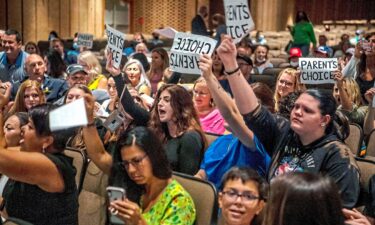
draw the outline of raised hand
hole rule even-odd
[[[95,99],[92,95],[88,94],[86,94],[84,95],[85,103],[86,112],[87,116],[88,124],[90,124],[94,123],[94,117],[95,103]]]
[[[375,95],[375,87],[372,87],[374,88],[369,88],[371,89],[367,90],[364,96],[367,101],[367,103],[368,101],[371,106],[372,104],[372,102]]]
[[[206,79],[212,76],[214,76],[212,72],[212,60],[210,56],[206,54],[200,56],[199,67],[202,72],[202,76]]]
[[[226,71],[231,71],[235,70],[238,66],[236,59],[237,54],[237,50],[236,47],[231,38],[229,35],[225,35],[222,40],[221,44],[220,45],[217,49],[217,53],[224,65]]]
[[[114,67],[113,64],[112,53],[110,52],[108,52],[107,56],[106,69],[111,75],[116,76],[120,75],[121,74],[121,70]]]

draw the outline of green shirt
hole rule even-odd
[[[171,183],[169,183],[156,203],[149,211],[142,214],[144,218],[149,225],[191,225],[195,223],[196,213],[194,203],[191,197],[187,191],[174,179]],[[141,199],[141,209],[143,204]]]
[[[300,22],[296,24],[295,24],[291,31],[294,41],[294,44],[298,44],[309,45],[311,41],[315,47],[316,45],[316,40],[312,24],[309,22]]]

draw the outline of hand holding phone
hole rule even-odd
[[[109,202],[112,202],[118,200],[125,200],[126,196],[126,193],[124,189],[119,187],[116,187],[110,186],[106,188],[108,197],[109,198]],[[116,216],[118,213],[119,212],[115,209],[110,211],[110,222],[113,224],[126,224],[121,219]]]

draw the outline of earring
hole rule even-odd
[[[45,153],[46,151],[44,145],[42,148],[42,153]]]
[[[322,122],[321,127],[325,127],[326,125],[327,124],[323,123]]]

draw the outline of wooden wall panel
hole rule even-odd
[[[48,0],[36,0],[36,23],[35,28],[37,36],[37,40],[47,40],[50,31],[48,25]],[[55,31],[59,32],[58,30]]]
[[[8,23],[8,28],[10,28],[18,30],[20,32],[22,32],[22,0],[14,0],[10,1],[7,1],[8,7],[8,13],[7,17]]]
[[[74,33],[79,31],[80,29],[80,20],[79,22],[80,16],[80,11],[79,6],[81,1],[84,1],[82,0],[71,0],[70,9],[71,10],[70,17],[70,34],[74,34]]]
[[[48,0],[48,29],[49,31],[53,30],[57,31],[60,36],[63,36],[61,35],[60,26],[60,0]]]
[[[60,36],[64,38],[73,36],[73,34],[70,29],[70,7],[71,1],[69,0],[60,0],[60,19],[59,23],[60,31]]]
[[[88,20],[91,18],[88,18],[88,2],[91,0],[80,0],[78,6],[79,10],[78,15],[79,23],[78,30],[72,32],[86,32],[88,29]]]
[[[24,23],[23,30],[23,37],[25,41],[30,41],[37,42],[37,35],[35,27],[37,22],[36,13],[36,1],[38,0],[29,0],[27,1],[23,1],[23,25]],[[27,42],[23,43],[26,44],[26,43]]]
[[[7,22],[6,5],[6,0],[0,0],[0,29],[2,30],[6,30],[7,26]]]

